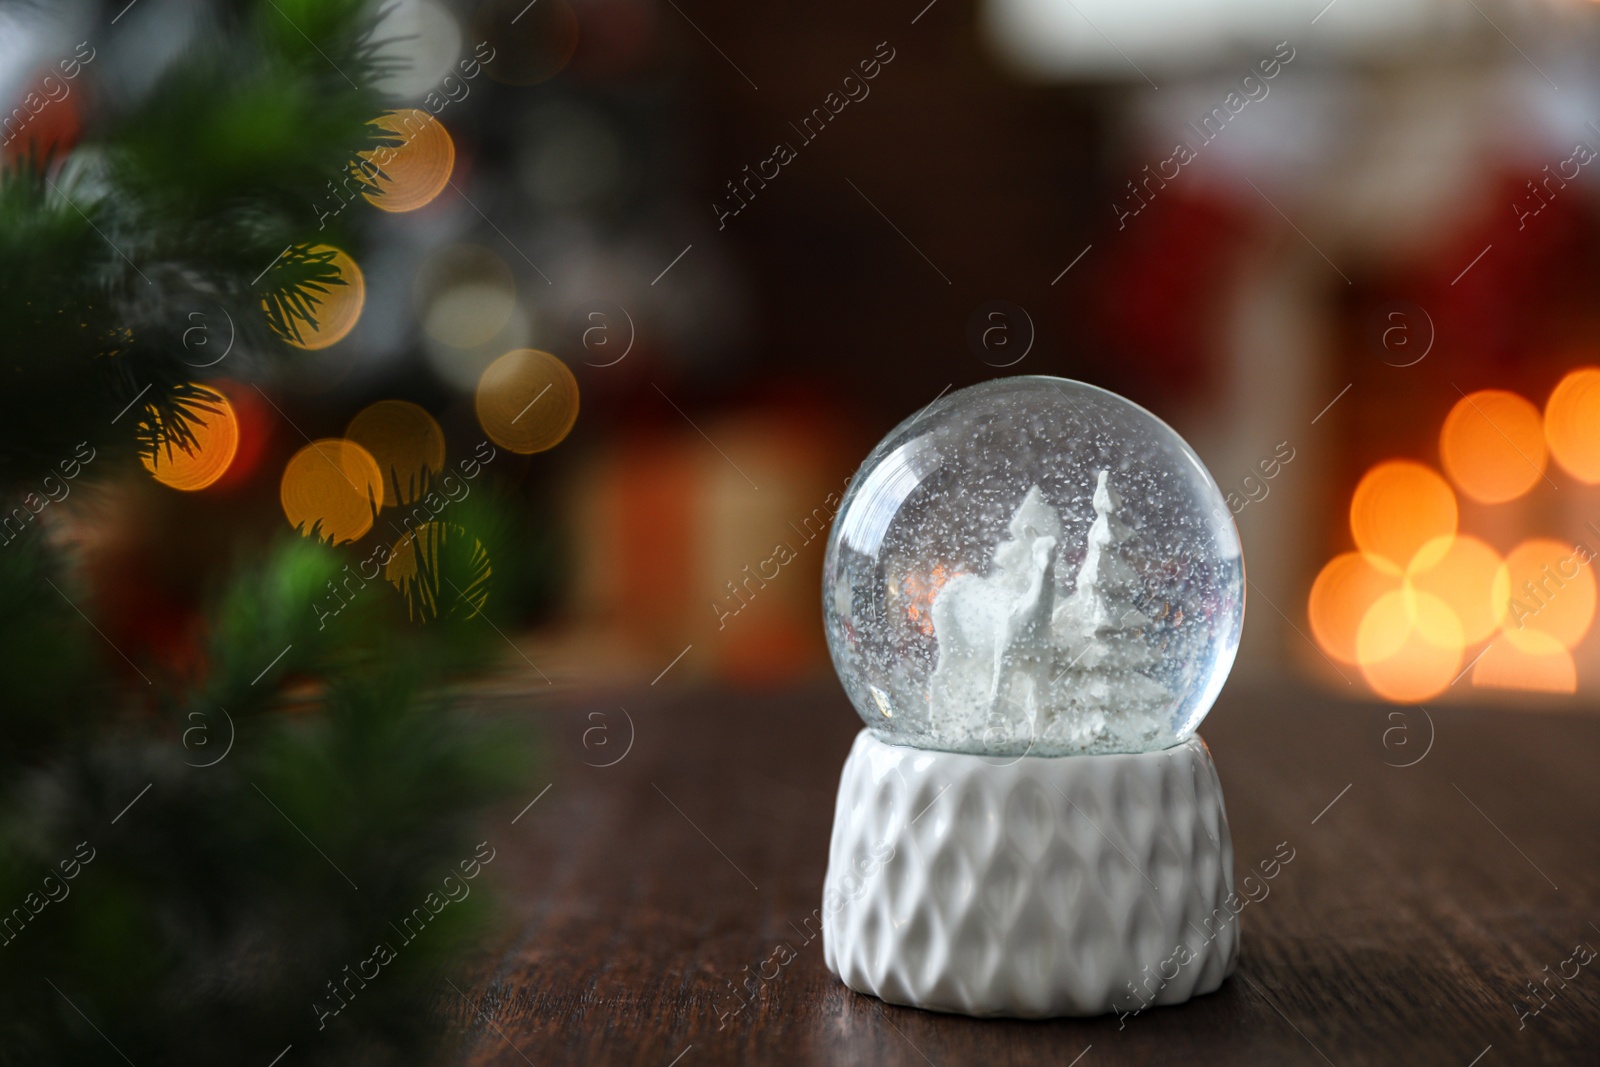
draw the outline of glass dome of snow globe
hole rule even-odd
[[[1013,756],[1155,751],[1175,745],[1192,735],[1217,696],[1235,657],[1243,620],[1244,576],[1239,538],[1223,496],[1194,451],[1167,424],[1125,398],[1084,383],[1042,375],[1001,378],[950,394],[897,426],[865,459],[846,492],[830,535],[824,568],[823,601],[827,641],[842,685],[863,720],[882,741],[944,751]]]

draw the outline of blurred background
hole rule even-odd
[[[755,8],[722,0],[396,0],[380,27],[411,64],[386,80],[386,127],[401,136],[372,212],[335,184],[303,210],[347,282],[267,389],[229,379],[233,325],[197,310],[185,342],[192,366],[230,402],[193,455],[177,453],[36,516],[7,511],[5,539],[35,520],[81,550],[96,590],[96,621],[119,647],[182,663],[208,577],[245,546],[315,521],[342,542],[370,534],[361,478],[383,495],[381,470],[463,472],[474,457],[494,471],[515,530],[490,553],[501,582],[486,609],[518,679],[587,693],[676,677],[769,686],[828,672],[817,597],[826,530],[856,463],[888,429],[947,391],[1007,373],[1057,374],[1109,387],[1145,405],[1191,440],[1226,495],[1244,540],[1251,606],[1237,673],[1401,702],[1486,700],[1586,708],[1600,687],[1593,552],[1600,547],[1600,284],[1595,163],[1600,147],[1600,6],[1581,0],[945,0]],[[164,67],[205,44],[205,5],[178,0],[7,6],[0,41],[4,154],[62,145],[153,85]],[[300,460],[311,441],[337,440],[345,487]],[[391,495],[377,519],[399,531],[416,509]]]

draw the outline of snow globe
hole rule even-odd
[[[843,687],[864,722],[841,775],[822,910],[825,961],[849,987],[893,1003],[968,1014],[1031,1017],[1131,1013],[1215,990],[1235,966],[1239,937],[1231,844],[1217,773],[1197,730],[1232,666],[1244,617],[1244,573],[1239,539],[1223,496],[1195,453],[1169,426],[1128,400],[1087,384],[1053,377],[1021,376],[994,380],[943,397],[893,430],[863,461],[837,512],[824,563],[823,604],[827,641]]]

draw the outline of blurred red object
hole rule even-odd
[[[578,48],[568,69],[581,80],[603,81],[621,77],[642,65],[649,54],[657,21],[657,7],[642,0],[592,0],[575,6],[580,31]]]
[[[1227,200],[1173,190],[1166,191],[1120,231],[1105,236],[1105,257],[1092,277],[1083,309],[1093,346],[1097,382],[1145,403],[1195,398],[1214,383],[1225,358],[1220,326],[1232,286],[1227,268],[1250,233],[1247,214]]]
[[[83,126],[82,102],[83,84],[67,79],[53,67],[43,70],[29,82],[16,100],[0,114],[0,140],[7,164],[13,166],[22,159],[46,160],[73,147],[81,137]]]
[[[829,530],[854,462],[841,451],[840,436],[824,419],[802,413],[745,411],[727,416],[695,418],[705,436],[686,423],[663,422],[626,435],[620,443],[594,457],[575,482],[573,542],[579,563],[575,586],[577,623],[610,639],[600,643],[625,649],[637,669],[653,673],[691,644],[695,653],[676,669],[747,682],[785,680],[817,669],[827,661],[818,608],[821,565]]]
[[[1567,346],[1580,339],[1592,342],[1596,318],[1591,309],[1600,261],[1592,252],[1600,233],[1590,201],[1579,188],[1557,191],[1547,203],[1534,198],[1523,172],[1507,169],[1481,210],[1424,261],[1407,264],[1387,287],[1426,307],[1441,326],[1440,342],[1449,345],[1453,373],[1461,386],[1520,384],[1531,354]],[[1544,204],[1535,214],[1518,219],[1516,206]]]
[[[251,483],[273,438],[278,419],[254,390],[231,380],[207,382],[208,387],[222,393],[233,407],[239,431],[238,448],[227,470],[206,491],[232,492]]]

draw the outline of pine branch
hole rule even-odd
[[[485,917],[482,891],[444,911],[329,1020],[316,1003],[474,852],[474,815],[522,775],[529,753],[521,736],[451,706],[447,686],[496,651],[494,631],[469,611],[438,611],[425,627],[400,619],[401,598],[359,552],[323,545],[289,537],[231,579],[210,616],[204,667],[197,678],[171,678],[145,663],[152,685],[119,695],[106,646],[40,538],[0,542],[0,645],[9,686],[0,742],[0,900],[24,910],[0,935],[0,1065],[94,1062],[108,1054],[102,1032],[116,1034],[116,1049],[136,1063],[227,1064],[294,1044],[296,1063],[414,1064],[432,1059],[441,1031],[427,1009],[429,981]],[[19,492],[84,442],[117,459],[187,449],[217,401],[187,343],[193,313],[220,314],[235,326],[242,360],[289,357],[278,336],[299,337],[335,283],[311,202],[364,151],[393,138],[369,124],[382,105],[368,86],[386,63],[361,0],[261,0],[162,77],[149,96],[121,102],[74,159],[24,161],[0,174],[0,492]],[[434,548],[417,554],[436,609],[459,546],[473,546],[461,576],[467,602],[481,609],[488,594],[485,552],[516,558],[479,501],[456,509]],[[80,847],[94,854],[74,876],[62,872]],[[340,589],[338,611],[321,608]]]
[[[311,248],[329,239],[316,205],[332,183],[372,192],[374,170],[359,155],[400,139],[371,123],[384,109],[373,80],[395,69],[359,0],[262,0],[247,17],[224,22],[215,40],[180,59],[143,98],[123,102],[85,137],[84,149],[66,160],[24,160],[0,173],[0,325],[0,466],[0,491],[27,483],[81,440],[117,459],[153,455],[156,447],[191,442],[202,361],[187,357],[186,340],[196,314],[231,323],[241,360],[294,358],[281,340],[302,341],[337,278],[329,253]],[[137,399],[143,420],[121,417]]]
[[[333,286],[346,284],[333,262],[336,254],[333,250],[316,251],[311,245],[288,248],[267,272],[263,303],[268,325],[277,335],[299,342],[305,340],[299,325],[313,329],[317,326],[316,309]]]

